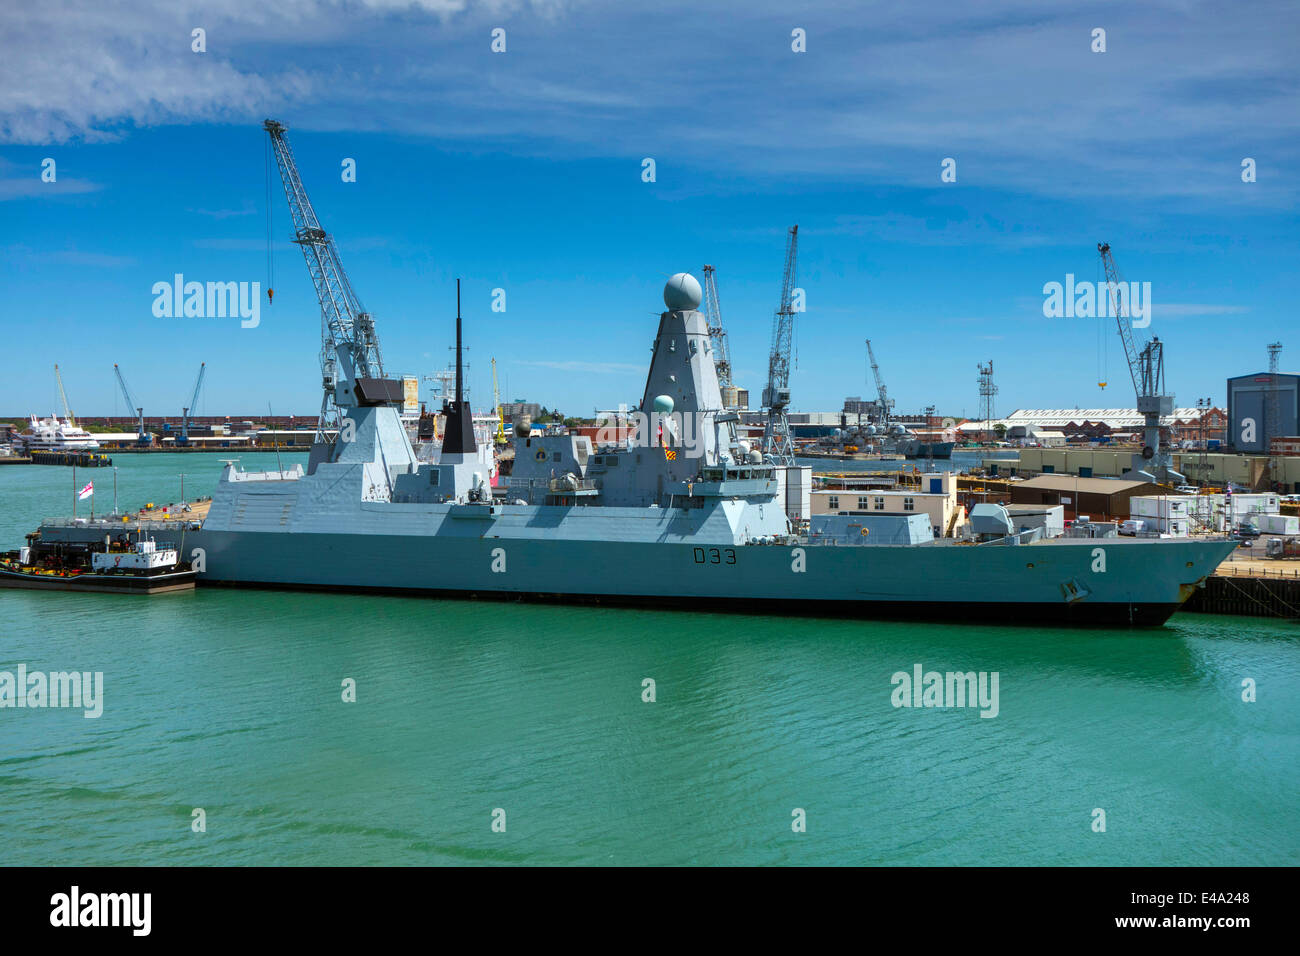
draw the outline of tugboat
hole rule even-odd
[[[40,531],[27,535],[28,547],[0,554],[0,586],[55,590],[149,594],[194,589],[196,573],[188,563],[180,561],[178,550],[166,544],[160,546],[153,538],[131,541],[106,539],[102,546],[42,541]]]

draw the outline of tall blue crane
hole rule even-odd
[[[895,404],[895,400],[888,397],[887,389],[874,354],[870,339],[865,339],[867,356],[877,390],[878,424],[889,425],[892,419],[892,409]]]
[[[196,410],[199,397],[204,378],[206,363],[201,363],[200,369],[189,405],[183,408],[181,432],[176,444],[183,447],[189,445],[189,439],[188,430],[191,413]]]
[[[779,464],[794,465],[794,455],[787,414],[790,397],[789,383],[794,321],[793,297],[797,257],[797,225],[791,227],[788,234],[783,282],[780,305],[774,316],[767,385],[763,391],[762,404],[769,411],[763,442],[763,451]]]
[[[115,374],[122,393],[127,403],[128,408],[134,410],[137,414],[138,421],[137,430],[137,444],[143,446],[152,445],[152,436],[146,431],[143,411],[143,407],[137,403],[127,384],[119,366],[115,362],[114,367]]]
[[[1112,312],[1115,317],[1135,391],[1137,411],[1144,418],[1142,463],[1134,462],[1133,471],[1156,482],[1178,483],[1185,481],[1184,476],[1173,469],[1171,452],[1162,435],[1162,420],[1172,415],[1174,408],[1174,396],[1166,391],[1162,343],[1157,336],[1139,347],[1132,330],[1126,296],[1122,295],[1120,275],[1108,243],[1098,243],[1097,248],[1102,262],[1111,301]]]
[[[706,264],[703,268],[707,328],[710,336],[715,366],[720,387],[725,388],[732,385],[732,372],[726,333],[722,321],[716,283],[714,266]]]
[[[372,315],[365,310],[351,286],[333,239],[324,231],[308,197],[285,134],[287,126],[269,118],[262,124],[270,137],[295,230],[294,242],[301,248],[320,303],[322,324],[321,364],[323,397],[316,438],[317,444],[332,445],[333,437],[327,430],[336,428],[348,409],[366,405],[392,404],[401,400],[401,384],[386,379]]]

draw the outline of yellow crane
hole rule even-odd
[[[76,427],[75,419],[67,399],[58,364],[55,364],[54,367],[60,398],[64,407],[66,420],[69,426]]]
[[[498,444],[507,444],[507,439],[504,427],[504,418],[500,398],[495,358],[492,358],[491,363],[492,372],[494,407],[498,418],[498,425],[495,440]]]

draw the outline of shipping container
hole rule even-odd
[[[1300,517],[1292,515],[1270,514],[1258,515],[1257,525],[1261,531],[1271,534],[1300,535]]]
[[[1190,496],[1134,496],[1130,501],[1130,515],[1137,517],[1186,518],[1191,512],[1193,501]]]

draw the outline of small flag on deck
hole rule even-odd
[[[87,484],[78,494],[78,500],[85,500],[93,495],[93,481]]]

